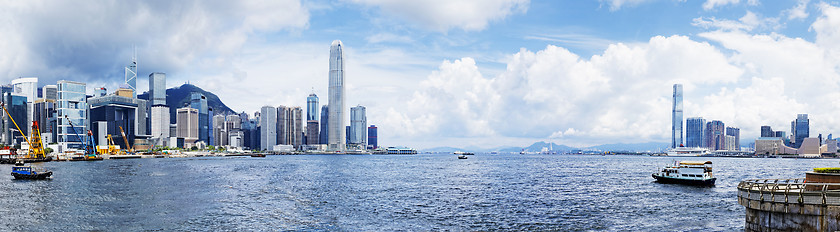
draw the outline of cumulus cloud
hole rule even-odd
[[[97,82],[121,82],[123,67],[129,63],[133,52],[133,46],[137,47],[140,75],[147,74],[153,71],[175,73],[189,66],[217,70],[221,67],[230,64],[230,55],[237,53],[253,33],[283,30],[297,30],[307,27],[309,14],[298,0],[266,1],[201,1],[127,2],[103,0],[82,4],[70,1],[3,1],[0,11],[0,31],[4,38],[0,43],[0,74],[7,77],[28,76],[39,76],[44,84],[60,79]]]
[[[797,4],[797,5],[790,9],[784,11],[783,13],[788,15],[788,19],[790,20],[795,19],[804,19],[808,17],[809,15],[807,11],[807,6],[810,0],[799,0]]]
[[[714,17],[704,18],[706,17],[699,17],[692,20],[692,25],[708,29],[716,29],[729,31],[733,30],[752,31],[758,29],[765,29],[776,30],[782,26],[779,22],[779,18],[771,17],[763,17],[751,11],[747,11],[744,16],[743,16],[737,21],[725,19],[717,19]]]
[[[365,5],[379,8],[383,14],[392,17],[401,19],[427,29],[443,32],[456,28],[468,31],[479,31],[485,29],[490,22],[502,20],[511,15],[518,13],[526,13],[529,4],[529,0],[487,0],[483,1],[461,0],[436,0],[414,1],[388,0],[353,0],[354,2]]]
[[[390,122],[383,126],[398,131],[420,131],[416,136],[461,134],[480,138],[495,134],[518,137],[544,138],[555,137],[571,143],[580,143],[584,141],[606,141],[637,138],[648,139],[661,139],[667,132],[670,86],[675,83],[694,85],[732,83],[742,74],[742,70],[728,63],[725,55],[709,44],[693,41],[683,36],[656,37],[645,44],[634,45],[618,44],[610,45],[603,54],[584,59],[564,48],[553,46],[534,52],[524,49],[508,58],[506,71],[490,79],[482,76],[471,57],[452,62],[446,61],[433,73],[405,107],[393,110],[395,118],[402,118],[404,122]]]

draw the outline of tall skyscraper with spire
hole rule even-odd
[[[329,102],[328,106],[329,110],[328,122],[329,150],[334,151],[344,151],[346,148],[346,136],[345,129],[346,125],[344,113],[346,108],[345,105],[345,90],[344,67],[343,44],[339,39],[332,42],[330,50],[329,73]]]
[[[133,92],[133,98],[137,98],[136,78],[137,80],[137,65],[136,50],[135,53],[132,58],[132,61],[129,66],[125,67],[125,82],[124,82]]]
[[[674,84],[673,89],[673,94],[672,117],[672,142],[671,147],[674,148],[678,147],[683,144],[683,89],[681,84]]]

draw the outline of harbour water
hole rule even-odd
[[[801,178],[814,167],[840,167],[837,159],[680,158],[629,156],[510,155],[477,154],[461,161],[454,155],[422,155],[409,156],[365,155],[316,155],[252,157],[212,157],[111,160],[88,162],[54,162],[35,164],[55,171],[51,181],[17,181],[8,175],[0,180],[0,227],[13,231],[140,230],[329,230],[352,231],[506,230],[615,231],[716,231],[744,230],[744,208],[737,204],[736,187],[740,180],[756,178]],[[712,160],[718,180],[715,187],[695,187],[655,183],[649,174],[675,160]],[[11,165],[1,165],[2,172],[9,173]]]

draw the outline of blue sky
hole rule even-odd
[[[743,141],[757,137],[761,124],[784,130],[799,112],[811,115],[812,134],[840,131],[840,120],[833,119],[840,105],[827,99],[837,99],[840,73],[840,4],[834,1],[681,0],[603,0],[599,1],[457,0],[400,1],[390,0],[300,1],[151,1],[129,2],[101,0],[80,5],[70,1],[4,1],[0,10],[0,32],[7,36],[0,44],[0,74],[7,83],[18,77],[39,77],[43,86],[64,78],[87,82],[89,90],[102,86],[115,89],[123,79],[123,69],[137,46],[140,92],[148,89],[146,76],[152,72],[166,72],[170,88],[188,82],[218,94],[232,109],[253,113],[264,105],[304,106],[306,96],[313,91],[326,103],[328,53],[331,40],[341,39],[346,47],[348,106],[366,105],[369,123],[379,126],[382,145],[481,147],[520,146],[543,140],[577,146],[617,143],[666,142],[670,140],[670,89],[677,82],[685,85],[685,117],[699,116],[741,128]]]

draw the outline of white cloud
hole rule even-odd
[[[797,5],[790,9],[783,11],[783,13],[788,15],[788,19],[790,20],[797,19],[804,19],[808,17],[809,15],[807,11],[807,6],[810,0],[799,0],[797,4]]]
[[[717,7],[721,6],[730,5],[734,5],[740,3],[740,0],[706,0],[702,6],[704,10],[711,10]],[[747,4],[750,5],[758,5],[758,0],[747,0]]]
[[[414,1],[388,0],[353,0],[353,2],[369,6],[377,7],[387,16],[401,19],[420,26],[420,27],[442,32],[457,28],[467,31],[479,31],[485,29],[490,22],[502,20],[511,15],[518,13],[526,13],[529,4],[529,0],[487,0],[483,1],[461,0],[436,0]]]
[[[459,135],[475,137],[478,143],[483,139],[492,139],[494,135],[539,138],[557,137],[569,144],[575,144],[621,140],[629,141],[662,139],[667,130],[670,85],[677,83],[696,85],[733,83],[742,74],[742,70],[729,64],[725,55],[709,44],[693,41],[684,36],[653,37],[648,43],[636,45],[613,44],[601,55],[585,60],[563,48],[551,46],[537,52],[522,50],[509,58],[506,71],[493,78],[482,77],[472,59],[466,58],[453,62],[446,61],[424,83],[407,105],[393,109],[394,117],[403,120],[389,122],[381,126],[401,131],[414,129],[406,125],[422,126],[414,136],[430,136]]]
[[[410,37],[406,35],[398,35],[391,33],[379,33],[367,37],[366,39],[368,43],[411,43],[415,41]]]
[[[763,17],[751,11],[747,11],[744,16],[743,16],[737,21],[725,19],[717,19],[713,17],[708,18],[700,17],[693,19],[692,25],[708,29],[716,29],[730,31],[734,30],[751,31],[758,29],[765,29],[776,30],[780,28],[779,18],[769,17]]]
[[[0,10],[0,34],[5,36],[0,45],[3,51],[0,55],[0,74],[7,77],[26,76],[39,76],[44,84],[60,79],[69,79],[81,81],[101,82],[105,79],[121,79],[124,65],[128,63],[133,52],[132,45],[137,46],[139,64],[138,68],[141,75],[156,71],[164,71],[177,78],[179,71],[190,69],[222,70],[230,64],[243,45],[256,33],[286,30],[294,31],[308,27],[309,13],[298,0],[268,1],[186,1],[164,2],[119,2],[103,0],[82,4],[70,1],[4,1]]]

